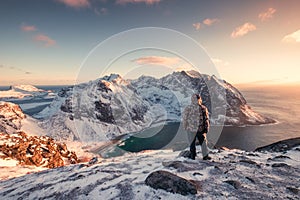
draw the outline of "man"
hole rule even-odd
[[[197,94],[193,94],[191,98],[191,104],[186,107],[183,114],[183,124],[184,128],[187,132],[193,136],[193,140],[190,146],[190,150],[191,154],[190,158],[194,160],[195,160],[196,154],[196,139],[198,138],[199,142],[201,145],[202,151],[202,155],[204,160],[208,160],[212,159],[208,156],[207,142],[206,135],[209,129],[209,117],[207,108],[202,104],[202,100],[201,96]]]

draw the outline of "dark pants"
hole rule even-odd
[[[207,156],[208,155],[207,142],[206,137],[206,133],[204,132],[197,132],[190,146],[191,158],[194,159],[195,159],[196,155],[196,139],[198,138],[200,144],[202,149],[202,153],[203,157]]]

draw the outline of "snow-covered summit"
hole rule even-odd
[[[128,82],[122,78],[119,74],[112,74],[110,75],[105,76],[101,79],[109,82],[111,82],[119,84],[128,84]]]
[[[51,93],[51,91],[47,91],[43,90],[31,85],[16,85],[14,86],[10,86],[10,89],[5,91],[0,91],[0,99],[3,100],[13,100],[24,99],[28,99],[39,98],[44,97]]]
[[[10,86],[11,91],[12,90],[19,91],[36,92],[45,92],[45,91],[36,87],[32,85],[17,85],[13,86]]]

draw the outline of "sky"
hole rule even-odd
[[[288,83],[300,83],[300,0],[294,0],[214,0],[208,1],[202,0],[72,0],[1,0],[0,8],[0,85],[30,84],[37,85],[64,85],[73,84],[80,77],[84,77],[83,81],[88,81],[101,76],[106,73],[117,73],[129,78],[134,78],[144,73],[158,77],[175,70],[189,69],[199,63],[194,63],[178,52],[185,52],[194,57],[205,52],[214,65],[220,77],[233,84],[248,83],[263,83],[267,84]],[[151,46],[152,38],[159,48],[159,42],[169,44],[170,48],[153,49],[145,48]],[[204,51],[195,51],[187,45],[192,41],[200,45]],[[131,31],[135,29],[140,30],[145,27],[157,27],[158,32],[144,31]],[[168,30],[173,37],[160,37],[159,33]],[[117,49],[127,49],[127,54],[117,55]],[[134,50],[143,44],[143,37],[148,46],[142,49]],[[186,37],[185,41],[177,40],[176,34]],[[89,68],[86,63],[92,63],[99,68]],[[202,66],[212,67],[203,61]],[[126,40],[127,34],[131,34],[130,40]],[[118,39],[112,43],[111,38]],[[181,46],[181,51],[175,51]]]

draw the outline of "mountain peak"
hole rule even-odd
[[[200,78],[201,77],[201,73],[195,70],[188,70],[190,71],[186,71],[187,75],[189,75],[191,77],[196,78]]]
[[[127,81],[122,78],[119,74],[112,74],[105,76],[101,79],[108,82],[120,84],[125,83],[127,83]]]
[[[32,85],[13,85],[15,86],[10,86],[11,91],[12,90],[19,91],[36,92],[44,92],[44,90],[38,88]]]
[[[199,72],[195,70],[189,70],[187,71],[183,70],[181,71],[173,72],[174,75],[178,75],[180,74],[186,76],[188,76],[192,78],[201,78],[202,74]]]

